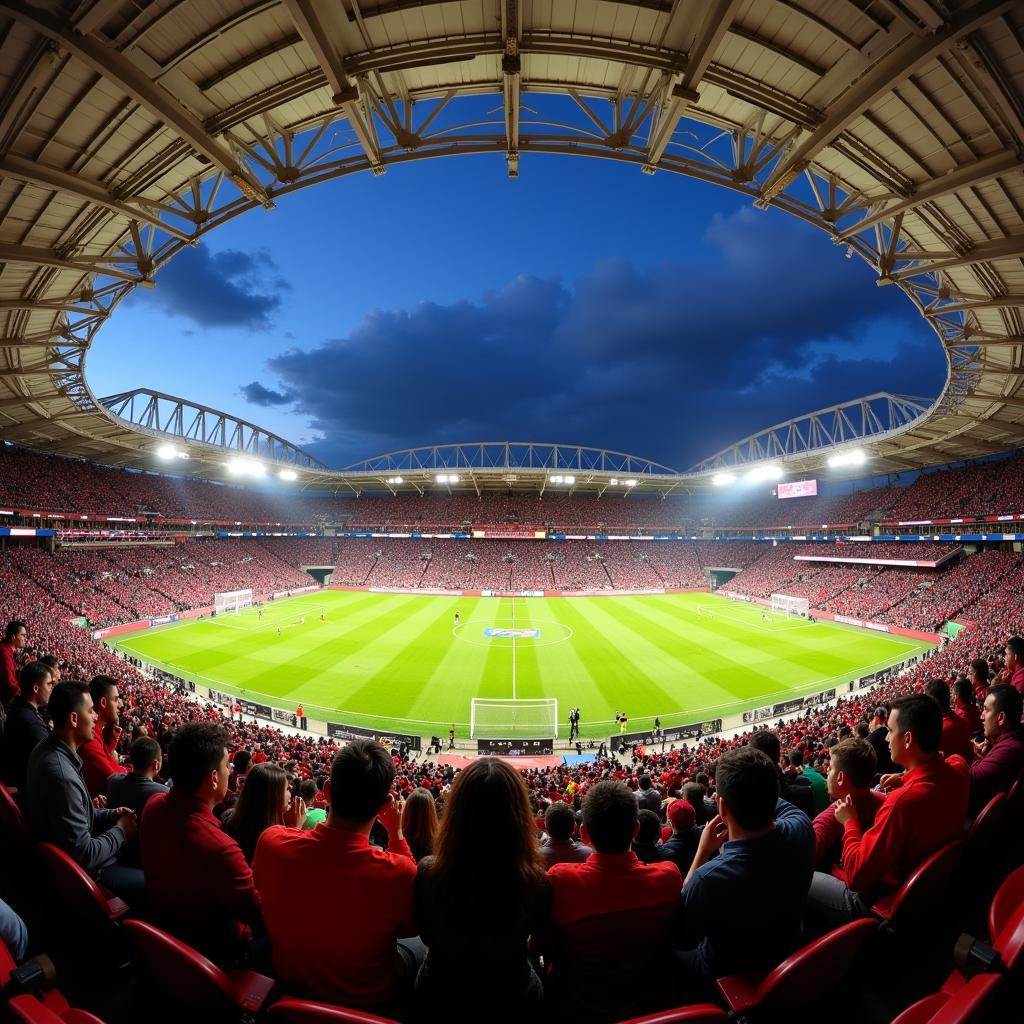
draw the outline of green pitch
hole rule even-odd
[[[574,598],[467,598],[327,591],[266,604],[261,618],[255,609],[120,636],[113,642],[117,647],[202,684],[291,710],[301,703],[310,717],[390,730],[439,735],[456,722],[459,733],[467,736],[471,698],[558,698],[561,735],[570,706],[580,706],[583,736],[601,736],[613,731],[615,711],[627,712],[630,730],[647,728],[658,714],[664,726],[726,715],[836,685],[903,660],[930,646],[920,642],[830,623],[812,623],[776,614],[764,623],[761,608],[708,594]],[[514,628],[516,637],[499,635]]]

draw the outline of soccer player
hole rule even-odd
[[[460,623],[460,615],[457,609],[454,614],[454,623],[455,627],[458,627]]]
[[[305,622],[305,618],[303,615],[300,619],[300,623],[298,623],[302,626],[304,626]]]
[[[280,626],[278,626],[276,630],[276,634],[277,636],[281,636],[282,631]]]
[[[762,611],[762,621],[766,623],[770,621],[767,612]]]
[[[258,621],[262,621],[263,613],[263,612],[262,608],[258,608]]]
[[[322,623],[326,622],[325,611],[326,610],[322,608],[320,612],[320,620]]]

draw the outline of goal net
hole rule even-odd
[[[788,617],[793,614],[807,616],[809,609],[809,600],[805,598],[779,594],[771,594],[771,612],[784,612]]]
[[[558,699],[503,699],[473,698],[471,702],[470,737],[476,739],[556,739],[558,732]]]
[[[215,593],[215,602],[214,611],[219,615],[228,612],[236,612],[253,604],[253,589],[245,589],[229,592],[223,592]]]

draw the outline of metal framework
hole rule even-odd
[[[884,0],[574,0],[573,4],[496,0],[339,0],[331,5],[313,0],[150,0],[11,0],[0,4],[0,434],[27,446],[125,465],[148,465],[139,431],[110,413],[84,380],[84,357],[105,320],[134,286],[159,286],[160,267],[217,226],[257,206],[268,210],[295,189],[428,157],[492,152],[510,176],[543,172],[536,154],[555,153],[614,159],[647,173],[680,174],[720,185],[804,219],[874,267],[880,285],[899,288],[933,327],[948,363],[947,386],[928,412],[869,441],[880,470],[929,465],[1019,446],[1024,434],[1024,15],[1019,0]],[[219,462],[199,446],[189,472],[218,476]]]
[[[799,456],[818,456],[823,460],[837,448],[855,442],[864,443],[896,436],[921,417],[927,415],[933,403],[926,399],[878,393],[873,395],[803,415],[760,431],[716,453],[692,468],[691,473],[704,474],[742,467],[773,460],[790,460]],[[805,458],[801,462],[802,468],[813,468]]]
[[[326,469],[324,464],[308,453],[286,440],[251,423],[214,409],[148,389],[139,389],[99,399],[100,403],[114,415],[159,440],[186,442],[190,445],[201,445],[227,453],[243,454],[263,460],[311,469]]]

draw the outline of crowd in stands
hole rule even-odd
[[[71,515],[137,516],[182,522],[257,523],[275,525],[346,525],[350,529],[402,532],[480,526],[531,526],[569,532],[591,530],[651,533],[669,529],[695,533],[704,527],[802,527],[1024,513],[1024,456],[923,473],[908,485],[856,490],[842,494],[779,499],[767,491],[754,495],[729,491],[666,498],[609,487],[600,498],[585,492],[566,493],[550,487],[542,494],[454,492],[345,495],[289,493],[277,489],[234,486],[103,467],[0,445],[0,509]]]

